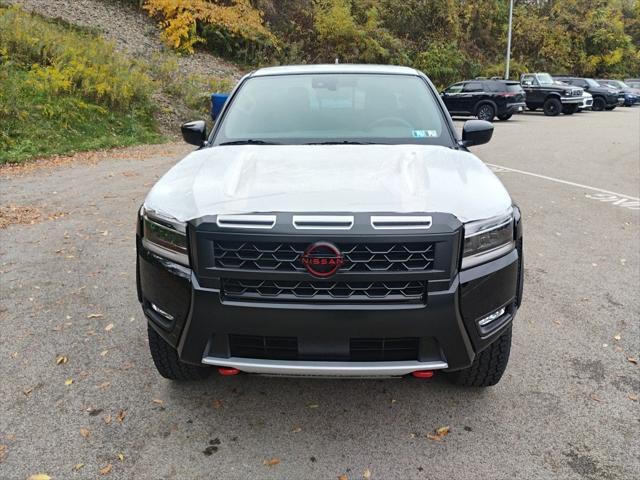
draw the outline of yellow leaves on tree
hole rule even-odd
[[[167,44],[176,49],[192,53],[194,44],[204,40],[197,35],[197,24],[214,26],[246,40],[255,41],[262,39],[276,43],[276,38],[264,24],[261,11],[253,7],[248,0],[233,0],[229,3],[222,5],[214,1],[200,0],[147,0],[143,6],[150,14],[159,18],[163,31],[163,38]]]

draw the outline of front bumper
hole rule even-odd
[[[582,104],[583,100],[582,96],[572,96],[568,97],[564,96],[562,97],[561,98],[561,103],[564,105]]]
[[[526,102],[515,102],[517,103],[512,103],[508,104],[506,109],[508,114],[511,114],[520,113],[524,111],[526,107]]]
[[[221,284],[200,278],[194,271],[176,264],[145,249],[138,237],[138,291],[143,310],[151,326],[171,345],[176,349],[181,360],[187,363],[231,367],[250,373],[321,376],[353,376],[358,377],[403,375],[420,370],[457,370],[469,367],[477,354],[489,346],[513,320],[520,303],[522,287],[522,243],[519,239],[517,249],[494,261],[463,271],[452,268],[450,279],[428,281],[424,302],[419,304],[379,304],[302,303],[241,301],[226,297]],[[353,361],[353,341],[416,338],[416,356],[411,359],[395,360]],[[295,339],[294,358],[281,359],[240,356],[234,352],[234,339],[245,337],[268,339]],[[479,320],[503,308],[505,313],[485,327],[478,325]],[[172,318],[161,315],[159,310]]]

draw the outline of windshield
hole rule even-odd
[[[550,85],[554,83],[554,81],[552,77],[547,73],[541,73],[537,75],[537,79],[540,85]]]
[[[585,81],[586,82],[588,86],[593,87],[597,87],[601,86],[594,80],[589,78],[586,78]]]
[[[451,145],[452,139],[446,128],[444,117],[434,96],[424,81],[420,77],[409,75],[357,74],[294,74],[248,78],[237,92],[217,132],[214,145],[229,143],[281,144],[336,143],[402,143]]]

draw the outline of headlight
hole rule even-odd
[[[565,90],[564,93],[565,96],[572,96],[572,90]]]
[[[494,259],[506,254],[515,248],[514,235],[514,221],[512,208],[505,214],[489,219],[465,224],[465,235],[462,268],[469,268]]]
[[[177,222],[154,215],[144,209],[141,211],[142,217],[142,242],[144,247],[153,252],[183,265],[189,266],[188,249],[185,224]]]

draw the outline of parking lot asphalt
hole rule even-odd
[[[496,124],[493,142],[472,150],[496,171],[524,212],[525,232],[525,300],[515,322],[511,362],[500,384],[485,390],[463,389],[448,384],[441,375],[432,380],[400,379],[368,380],[296,379],[249,376],[219,377],[196,383],[171,383],[157,375],[148,352],[145,323],[135,293],[134,221],[136,210],[154,181],[188,150],[187,146],[173,145],[119,151],[102,160],[15,170],[0,170],[0,205],[27,223],[0,228],[0,479],[24,479],[41,472],[55,479],[98,478],[127,479],[235,479],[258,478],[309,479],[437,479],[628,479],[640,477],[640,366],[640,209],[640,107],[549,118],[530,112]],[[439,440],[426,437],[445,425],[451,432]]]

